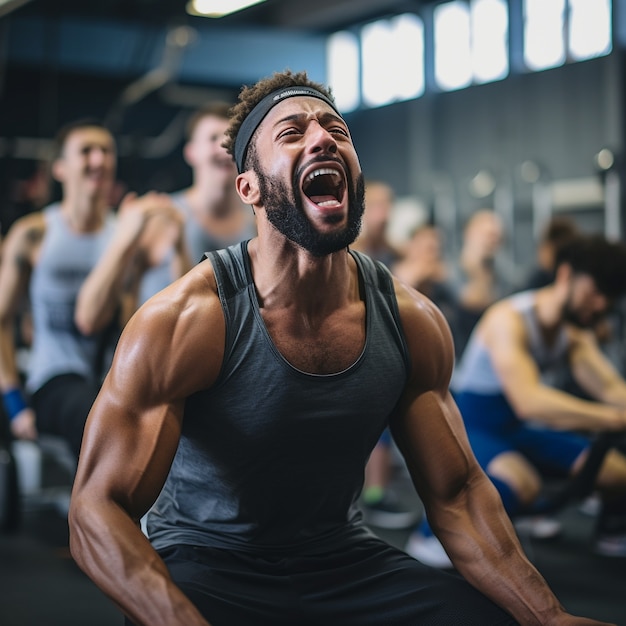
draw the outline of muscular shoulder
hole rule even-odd
[[[209,262],[204,262],[193,268],[185,275],[151,298],[137,311],[126,326],[119,343],[113,365],[114,371],[119,375],[131,377],[144,387],[170,396],[185,397],[198,390],[211,386],[219,373],[223,356],[225,336],[224,318],[215,283],[212,269]]]
[[[446,319],[438,307],[428,298],[416,290],[397,280],[394,280],[395,289],[400,315],[412,362],[412,379],[429,388],[446,387],[450,379],[454,362],[454,349],[450,329]]]

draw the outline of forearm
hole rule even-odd
[[[9,421],[10,429],[14,437],[22,439],[36,439],[38,435],[36,425],[35,414],[28,404],[28,400],[21,388],[22,386],[17,363],[13,333],[13,322],[7,323],[5,317],[0,324],[0,388],[2,404],[6,415]]]
[[[585,380],[580,380],[581,387],[586,390],[601,402],[614,407],[620,407],[626,409],[626,381],[616,374],[608,380],[605,380],[599,383],[596,388],[588,388],[585,384]]]
[[[607,387],[603,395],[602,401],[612,406],[619,407],[626,409],[626,385],[622,384]]]
[[[72,555],[80,567],[95,583],[138,626],[209,626],[207,622],[172,580],[164,563],[135,522],[119,507],[113,503],[96,505],[92,502],[82,502],[78,494],[70,509],[70,547]]]
[[[531,393],[520,393],[517,401],[513,401],[514,408],[519,418],[531,421],[538,421],[547,426],[558,429],[569,430],[579,430],[592,432],[621,430],[626,429],[626,413],[623,408],[597,402],[582,399],[560,390],[541,385]]]
[[[193,265],[189,251],[183,241],[177,247],[175,257],[173,261],[173,278],[174,280],[180,277],[190,270]]]
[[[109,324],[119,307],[121,296],[124,290],[127,273],[132,262],[136,250],[133,246],[114,243],[104,254],[99,262],[84,282],[77,297],[75,316],[76,323],[81,332],[87,335],[97,332]]]
[[[510,521],[493,486],[486,477],[475,481],[476,487],[469,487],[461,497],[463,501],[452,507],[453,515],[448,517],[444,515],[442,523],[432,526],[438,533],[456,568],[470,583],[497,604],[505,608],[521,625],[547,625],[556,622],[565,611],[546,582],[524,554]]]
[[[463,287],[460,294],[460,301],[463,306],[471,310],[484,309],[494,301],[494,291],[495,283],[493,275],[489,272],[485,270],[478,270],[469,275],[466,283]]]
[[[4,392],[20,386],[20,378],[17,363],[15,347],[13,336],[14,330],[12,321],[2,320],[0,323],[0,391]]]

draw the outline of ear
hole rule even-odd
[[[57,182],[62,183],[64,180],[64,162],[62,158],[58,158],[53,161],[51,168],[51,173],[53,177]]]
[[[183,156],[186,163],[191,167],[193,167],[194,161],[194,151],[193,146],[191,141],[187,141],[183,147]]]
[[[235,182],[237,192],[244,204],[255,206],[259,206],[260,196],[257,175],[251,170],[250,170],[238,175]]]
[[[557,267],[555,275],[555,282],[559,283],[564,282],[562,283],[567,283],[570,279],[573,274],[572,268],[570,264],[565,262],[566,263],[562,263]]]

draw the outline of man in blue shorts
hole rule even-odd
[[[474,331],[455,377],[454,392],[476,458],[498,490],[508,514],[513,517],[534,503],[541,493],[543,474],[573,475],[581,468],[590,446],[588,433],[626,430],[626,382],[599,347],[593,328],[626,291],[626,248],[599,235],[580,235],[561,247],[557,257],[555,278],[550,284],[537,290],[522,291],[489,307]],[[607,556],[626,556],[626,457],[616,448],[607,454],[596,480],[596,486],[603,494],[603,506],[596,526],[595,550]],[[406,550],[421,561],[444,566],[447,557],[425,521],[409,540]],[[554,382],[569,367],[578,384],[593,400],[582,399],[559,389]]]

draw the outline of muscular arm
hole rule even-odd
[[[476,462],[467,439],[461,417],[448,389],[453,360],[453,350],[449,330],[441,314],[427,300],[401,289],[399,295],[400,309],[413,363],[410,381],[391,425],[392,433],[403,455],[434,532],[438,536],[458,571],[475,587],[509,612],[520,624],[593,624],[597,622],[567,615],[542,577],[525,556],[495,489]]]
[[[2,262],[0,266],[0,389],[3,393],[11,389],[20,388],[20,374],[17,363],[15,340],[15,325],[20,305],[27,294],[28,286],[35,256],[38,250],[45,231],[45,222],[42,213],[34,213],[16,221],[2,245]],[[28,408],[17,414],[11,424],[12,434],[24,438],[35,438],[36,434],[34,413]]]
[[[599,346],[594,332],[577,329],[572,329],[573,347],[571,353],[571,365],[573,375],[582,388],[591,396],[606,404],[618,407],[626,408],[626,382],[610,361],[603,353]]]
[[[494,306],[481,322],[480,332],[489,352],[493,365],[502,384],[505,394],[519,418],[539,421],[553,428],[594,431],[611,430],[621,430],[626,428],[626,414],[623,410],[601,403],[584,400],[543,383],[537,366],[527,347],[526,331],[518,313],[514,311],[505,302]]]
[[[154,502],[166,479],[180,436],[184,399],[196,390],[209,386],[217,375],[221,362],[224,339],[223,317],[219,301],[203,270],[196,269],[175,286],[171,286],[155,297],[132,318],[122,335],[112,366],[88,418],[70,508],[70,549],[78,564],[111,599],[137,624],[153,626],[206,626],[206,622],[172,581],[163,562],[140,529],[139,520]]]

